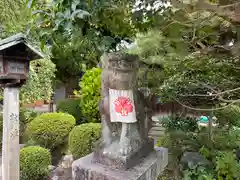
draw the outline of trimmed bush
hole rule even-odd
[[[37,117],[28,124],[26,132],[28,139],[34,142],[34,143],[46,148],[53,149],[66,142],[66,138],[67,138],[69,133],[75,125],[76,122],[74,117],[71,115],[63,113],[46,113]]]
[[[78,99],[65,99],[63,100],[62,100],[58,102],[57,101],[56,108],[57,112],[61,112],[70,114],[74,116],[77,122],[77,124],[80,124],[82,116],[81,113],[80,104],[80,100]]]
[[[47,149],[37,146],[30,146],[22,149],[21,148],[20,155],[20,174],[21,180],[42,180],[46,178],[46,180],[49,173],[48,166],[51,165],[51,153]]]
[[[69,142],[68,140],[69,146],[69,150],[72,154],[75,159],[82,157],[92,152],[94,143],[95,142],[100,138],[101,134],[101,124],[99,123],[85,123],[87,124],[83,124],[74,127],[69,136]]]

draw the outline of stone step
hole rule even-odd
[[[162,127],[162,124],[158,123],[154,123],[153,121],[152,126],[157,127]]]
[[[165,128],[160,126],[158,127],[157,125],[156,127],[152,127],[151,130],[156,131],[165,131]]]
[[[150,131],[148,134],[149,137],[161,137],[165,135],[165,132],[163,131]]]

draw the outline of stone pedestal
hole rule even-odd
[[[112,168],[113,169],[117,169],[126,170],[131,168],[138,164],[140,161],[142,159],[147,156],[153,151],[154,143],[152,140],[150,140],[144,144],[138,149],[130,154],[125,156],[121,156],[113,151],[112,152],[112,156],[110,155],[104,155],[103,150],[104,149],[100,149],[93,154],[94,158],[94,162],[106,165]]]
[[[73,180],[156,180],[159,175],[164,169],[166,166],[168,162],[168,153],[167,149],[163,148],[157,151],[155,150],[152,152],[146,157],[141,160],[139,164],[130,169],[124,170],[119,169],[115,169],[110,166],[105,165],[94,162],[94,156],[95,155],[91,154],[73,162],[72,166]]]

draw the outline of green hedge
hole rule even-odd
[[[74,127],[69,136],[69,142],[68,140],[69,146],[69,150],[72,154],[75,159],[82,157],[92,152],[94,143],[95,142],[100,138],[101,134],[101,124],[97,123],[85,123],[87,124],[83,124]]]
[[[20,155],[20,174],[21,180],[41,180],[46,179],[49,173],[48,166],[51,165],[51,153],[47,149],[37,146],[30,146],[22,149],[21,148]]]
[[[26,132],[28,139],[35,143],[36,144],[46,148],[53,149],[65,143],[69,133],[75,125],[76,122],[74,117],[71,115],[63,113],[46,113],[37,117],[28,124]]]
[[[56,108],[57,112],[62,112],[70,114],[74,116],[77,122],[77,124],[80,124],[82,118],[80,106],[80,99],[65,99],[63,100],[62,100],[58,102],[57,101]]]

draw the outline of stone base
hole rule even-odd
[[[126,156],[116,155],[112,155],[112,157],[109,155],[104,155],[103,150],[104,149],[94,152],[94,162],[106,165],[107,166],[112,168],[113,169],[118,169],[125,170],[133,167],[139,163],[141,159],[145,158],[148,155],[152,152],[154,147],[154,143],[153,140],[149,140],[149,141],[142,145],[143,146],[136,150],[138,151],[132,153],[132,154]]]
[[[164,148],[159,151],[154,151],[151,153],[146,157],[137,165],[130,169],[126,170],[115,170],[105,165],[99,164],[93,162],[93,154],[88,155],[80,159],[73,162],[72,166],[73,180],[156,180],[159,175],[164,169],[167,165],[168,161],[168,153],[167,149]]]

